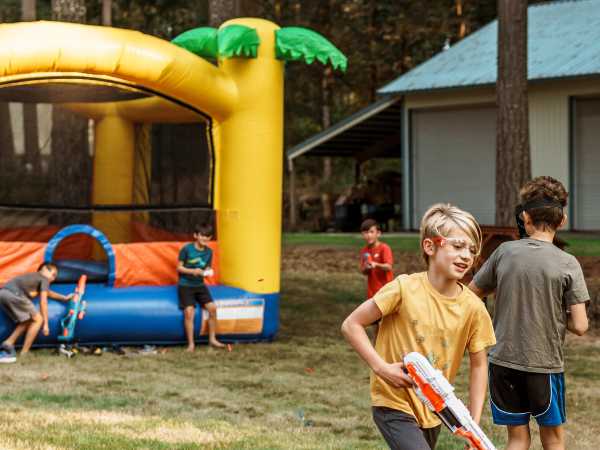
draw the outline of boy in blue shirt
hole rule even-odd
[[[193,333],[194,327],[195,304],[197,301],[200,307],[206,309],[209,315],[208,323],[209,345],[220,348],[225,346],[217,340],[215,335],[217,318],[216,313],[217,309],[210,293],[204,282],[204,277],[212,274],[211,266],[212,262],[212,250],[206,246],[212,236],[212,228],[209,224],[203,223],[196,226],[194,236],[195,242],[185,245],[180,252],[176,268],[179,274],[178,287],[178,294],[179,306],[184,312],[184,326],[188,343],[187,351],[193,351],[195,346]]]

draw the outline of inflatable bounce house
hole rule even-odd
[[[176,261],[181,247],[191,241],[195,224],[209,221],[215,230],[212,242],[214,275],[206,280],[217,306],[217,337],[223,341],[270,341],[278,335],[283,149],[283,63],[292,60],[331,62],[345,70],[346,58],[319,34],[301,28],[282,28],[262,19],[234,19],[218,29],[200,28],[184,33],[171,42],[128,30],[52,22],[0,24],[0,284],[19,274],[35,271],[43,261],[53,261],[60,269],[51,289],[64,294],[72,293],[81,275],[87,275],[85,318],[77,324],[73,341],[85,344],[172,344],[185,342],[182,311],[178,310]],[[56,345],[68,304],[49,299],[49,336],[37,335],[35,346]],[[5,339],[16,326],[0,308],[0,340]],[[198,342],[206,342],[205,318],[197,311],[195,332]]]

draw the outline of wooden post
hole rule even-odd
[[[288,165],[290,176],[290,224],[292,228],[295,228],[297,224],[297,212],[296,189],[296,174],[292,158],[288,158]]]

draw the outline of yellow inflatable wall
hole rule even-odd
[[[0,68],[0,85],[19,85],[52,81],[109,84],[114,83],[132,90],[159,93],[158,97],[108,103],[77,103],[61,105],[95,121],[97,127],[94,159],[93,204],[133,204],[134,173],[140,171],[140,162],[135,160],[135,124],[143,122],[191,122],[203,119],[192,110],[199,110],[212,118],[213,148],[216,155],[214,205],[218,213],[221,283],[257,293],[277,293],[280,287],[281,206],[283,158],[283,63],[275,58],[274,33],[278,26],[262,19],[236,19],[223,25],[237,24],[257,29],[261,41],[256,58],[222,58],[217,67],[190,52],[163,40],[129,30],[51,22],[5,24],[0,26]],[[94,226],[104,232],[112,243],[129,242],[130,213],[108,216],[94,214]],[[190,108],[181,108],[162,98],[170,98]],[[111,223],[118,217],[119,227]]]

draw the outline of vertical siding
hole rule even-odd
[[[532,176],[549,175],[559,179],[568,189],[571,184],[569,173],[569,138],[570,134],[569,117],[569,102],[571,97],[582,97],[600,94],[600,79],[582,79],[534,83],[529,85],[529,106],[532,170]],[[474,105],[495,102],[495,91],[492,87],[420,94],[406,95],[405,104],[407,113],[404,117],[405,132],[403,138],[403,144],[407,150],[411,145],[410,139],[411,131],[408,125],[409,110],[418,111],[423,108],[429,108]],[[410,177],[405,174],[406,188],[412,188],[411,197],[415,198],[414,190],[419,181],[414,179],[418,175],[413,165],[412,173],[413,181],[409,184]],[[414,228],[419,218],[414,217],[418,212],[412,210],[410,225]],[[405,216],[410,213],[406,200],[403,209]],[[495,202],[494,196],[488,192],[489,202]],[[572,228],[572,221],[567,220],[566,229]],[[413,136],[413,141],[418,140],[420,136]],[[577,197],[577,192],[573,192],[573,196]],[[411,167],[407,163],[404,168]],[[431,133],[438,133],[435,129]],[[407,224],[408,216],[404,222]]]

